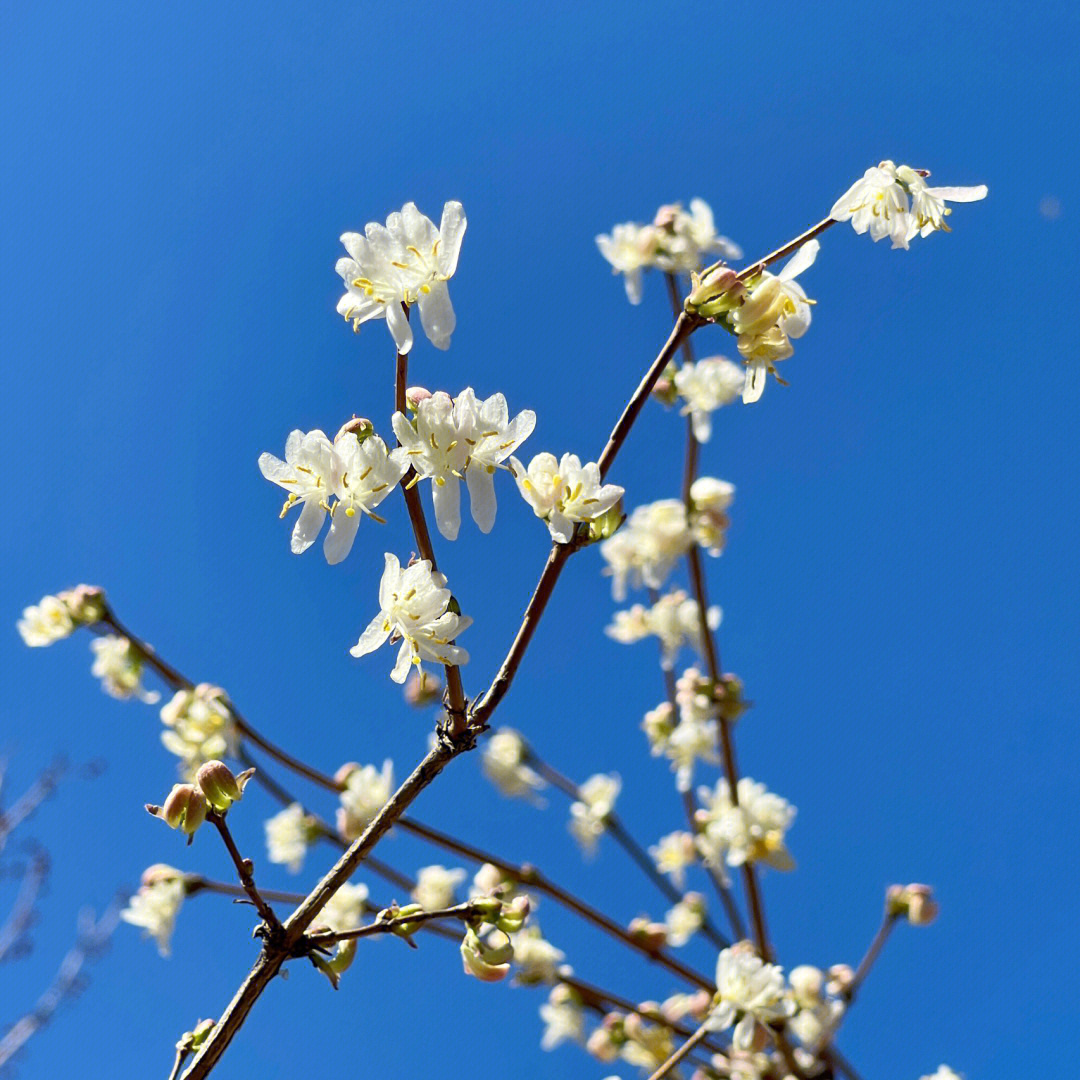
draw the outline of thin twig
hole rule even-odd
[[[872,967],[889,937],[900,916],[896,914],[886,911],[882,922],[866,952],[859,964],[848,987],[843,996],[848,1003],[852,1002],[861,986],[869,974]]]
[[[707,1037],[709,1029],[704,1022],[660,1067],[651,1074],[648,1080],[661,1080],[701,1042]]]
[[[836,223],[836,220],[830,217],[821,221],[790,242],[777,249],[738,273],[739,280],[744,282],[751,279],[759,274],[770,265],[796,250]]]
[[[219,833],[234,864],[244,892],[252,902],[266,925],[272,937],[278,936],[283,928],[276,914],[260,893],[254,882],[251,862],[242,857],[236,846],[226,822],[224,814],[212,811],[207,814],[207,820],[213,824]]]
[[[169,1075],[168,1080],[175,1080],[180,1075],[180,1071],[191,1051],[185,1047],[178,1046],[172,1068]]]
[[[427,910],[404,916],[390,916],[352,930],[336,932],[318,933],[308,935],[308,942],[317,947],[387,933],[395,933],[403,926],[421,925],[433,920],[444,919],[453,919],[466,922],[477,917],[479,911],[475,902],[467,902],[447,908],[434,910]]]

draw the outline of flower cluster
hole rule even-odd
[[[697,789],[702,808],[697,811],[696,820],[699,830],[697,840],[701,853],[709,865],[722,870],[724,864],[735,867],[748,863],[763,863],[779,870],[794,869],[794,862],[784,842],[785,834],[795,817],[796,810],[783,798],[767,791],[764,785],[742,776],[737,783],[738,805],[733,804],[728,780],[720,778],[714,789],[703,787]]]
[[[433,661],[449,666],[460,666],[468,661],[468,651],[452,643],[454,639],[472,623],[472,619],[450,610],[452,596],[443,575],[433,571],[429,560],[421,560],[403,569],[395,554],[385,553],[385,569],[379,587],[380,610],[362,634],[357,644],[350,649],[351,656],[360,657],[375,650],[388,640],[392,643],[400,640],[401,644],[391,678],[399,684],[404,683],[412,665],[419,667],[424,660]]]
[[[392,419],[393,428],[402,449],[393,453],[403,453],[420,480],[431,479],[435,517],[440,533],[448,539],[456,539],[460,525],[460,497],[459,480],[464,479],[469,492],[472,517],[483,533],[491,532],[496,512],[493,474],[534,429],[537,416],[530,410],[523,410],[511,422],[505,397],[500,392],[480,402],[470,386],[453,399],[446,393],[410,392],[415,414],[411,420],[399,411]]]
[[[120,919],[132,925],[144,929],[147,936],[155,938],[160,956],[167,957],[170,953],[170,944],[178,912],[183,902],[186,890],[184,876],[180,871],[163,864],[155,864],[144,871],[139,889],[131,896],[127,905],[120,913]]]
[[[837,222],[850,221],[856,233],[862,234],[868,231],[875,242],[887,236],[891,239],[893,248],[908,249],[911,240],[917,235],[925,237],[935,230],[951,231],[943,219],[952,212],[945,202],[969,202],[981,200],[987,196],[988,190],[985,185],[970,187],[931,187],[926,184],[927,172],[885,160],[869,170],[836,201],[829,215]]]
[[[485,743],[482,754],[482,767],[485,774],[503,795],[510,797],[523,797],[536,801],[536,793],[547,786],[545,782],[527,763],[527,747],[521,735],[511,728],[503,727],[492,733]]]
[[[285,865],[291,873],[299,873],[308,849],[317,836],[316,823],[314,817],[306,813],[300,803],[292,803],[264,822],[268,856],[269,862]]]
[[[97,587],[81,585],[73,589],[66,590],[55,596],[46,596],[36,605],[29,606],[23,610],[22,616],[17,622],[17,629],[25,644],[32,647],[46,646],[71,635],[77,627],[93,625],[101,620],[105,613],[104,593]]]
[[[510,466],[521,494],[533,509],[536,516],[545,520],[553,540],[563,544],[571,543],[577,523],[591,522],[602,517],[615,507],[624,494],[624,489],[616,485],[603,483],[597,463],[589,462],[583,466],[577,455],[566,453],[559,459],[548,452],[534,456],[527,469],[514,457],[510,457]]]
[[[347,231],[340,239],[351,257],[339,259],[335,268],[346,284],[346,290],[336,309],[357,330],[364,321],[385,318],[399,354],[408,354],[414,341],[408,318],[408,308],[417,304],[424,332],[435,347],[447,350],[456,321],[446,284],[455,271],[467,222],[461,203],[449,200],[444,206],[439,229],[410,202],[387,218],[385,226],[369,222],[363,235]]]
[[[625,223],[614,226],[611,234],[597,235],[596,242],[603,257],[611,264],[614,273],[624,275],[627,295],[631,303],[638,304],[642,297],[642,276],[644,269],[655,268],[667,273],[691,273],[701,269],[704,263],[716,254],[723,259],[739,258],[742,253],[740,248],[727,238],[717,234],[711,209],[702,199],[691,199],[689,213],[679,204],[661,206],[652,224]]]
[[[598,839],[606,830],[608,817],[612,813],[615,801],[621,789],[621,778],[614,774],[595,774],[578,787],[578,799],[572,803],[570,809],[571,817],[569,829],[586,854],[592,854],[595,850]]]
[[[324,543],[324,554],[329,564],[340,563],[351,551],[362,513],[382,522],[374,511],[401,480],[408,468],[407,452],[400,448],[390,451],[380,437],[371,433],[369,427],[360,431],[344,429],[333,443],[318,429],[305,433],[295,429],[287,439],[284,461],[267,452],[260,455],[258,462],[262,476],[289,492],[280,516],[285,516],[294,505],[303,504],[292,533],[291,548],[294,553],[303,553],[316,540],[328,513],[333,521]]]
[[[238,744],[236,727],[224,689],[203,682],[189,690],[179,690],[161,710],[161,718],[167,729],[161,733],[162,742],[166,749],[180,758],[180,773],[192,778],[201,765],[210,760],[235,756]]]
[[[795,1005],[786,988],[781,968],[763,961],[746,942],[721,951],[716,968],[716,993],[708,1024],[710,1030],[721,1031],[735,1024],[732,1038],[734,1049],[746,1051],[753,1047],[755,1027],[783,1020],[795,1011]]]
[[[334,778],[345,785],[339,796],[340,805],[337,811],[336,825],[339,835],[346,840],[353,840],[359,836],[389,799],[394,789],[393,762],[387,758],[379,771],[372,765],[360,766],[355,763],[349,763],[341,767]]]
[[[701,623],[697,601],[680,589],[660,597],[650,608],[637,603],[627,610],[615,612],[614,621],[604,631],[615,640],[627,644],[639,641],[651,635],[658,637],[661,645],[661,665],[667,671],[673,667],[679,651],[686,644],[700,651],[702,646]],[[707,611],[707,626],[713,631],[719,626],[722,615],[720,607],[712,606]]]
[[[105,635],[91,641],[90,645],[95,657],[91,670],[92,674],[100,679],[105,692],[118,699],[136,698],[148,704],[154,704],[161,698],[159,693],[145,690],[141,683],[144,666],[143,657],[128,638],[118,635]]]

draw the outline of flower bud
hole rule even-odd
[[[179,879],[186,880],[186,875],[181,871],[166,864],[158,863],[148,867],[142,872],[140,882],[143,887],[151,888],[157,884]]]
[[[734,270],[724,265],[718,265],[708,269],[702,275],[692,274],[692,289],[684,304],[685,310],[690,314],[713,320],[738,307],[741,303],[746,291],[745,287]]]
[[[146,808],[153,816],[160,817],[170,828],[183,830],[189,837],[189,843],[195,832],[205,821],[209,806],[204,796],[192,784],[176,784],[166,798],[163,805],[159,807],[148,804]]]
[[[468,927],[460,948],[465,973],[473,975],[482,981],[499,981],[509,973],[511,961],[513,957],[513,947],[508,937],[505,945],[493,946],[485,942],[477,933],[473,927]]]
[[[423,708],[437,703],[441,700],[443,691],[443,684],[439,677],[431,673],[420,671],[414,671],[410,676],[405,686],[404,695],[407,703],[416,708]]]
[[[401,907],[396,906],[379,912],[378,920],[389,919],[394,919],[396,923],[391,932],[400,937],[408,939],[420,928],[422,922],[399,921],[421,913],[425,910],[422,904],[415,903]]]
[[[409,409],[415,411],[421,402],[432,397],[432,393],[424,387],[419,386],[409,387],[406,391],[406,402]]]
[[[530,910],[530,901],[527,895],[520,895],[513,898],[509,903],[502,906],[501,914],[495,924],[498,929],[508,934],[520,931],[527,920]]]
[[[939,908],[933,897],[931,887],[924,884],[912,883],[905,886],[893,885],[888,888],[886,895],[886,908],[888,913],[894,917],[905,916],[911,925],[929,925],[937,916]]]
[[[225,763],[219,760],[211,760],[204,763],[196,773],[195,782],[214,810],[223,813],[229,809],[233,803],[241,798],[243,789],[254,773],[254,769],[247,770],[237,778]]]
[[[621,1045],[625,1043],[625,1039],[617,1040],[612,1029],[607,1028],[605,1017],[605,1024],[595,1029],[590,1035],[586,1043],[586,1051],[601,1062],[609,1063],[618,1059]]]
[[[180,1039],[176,1044],[176,1049],[186,1054],[192,1053],[199,1050],[215,1026],[215,1021],[208,1019],[200,1020],[193,1030],[184,1032]]]
[[[366,438],[374,433],[374,427],[370,420],[366,418],[355,416],[343,424],[334,438],[335,444],[349,434],[354,434],[359,442],[363,442]]]
[[[342,787],[346,784],[350,775],[361,768],[360,764],[356,762],[347,762],[338,768],[334,775],[334,780],[336,784]]]
[[[675,364],[669,364],[654,385],[652,395],[663,404],[669,406],[674,405],[678,398],[678,392],[675,380],[677,368]]]
[[[720,678],[713,690],[713,696],[718,706],[719,715],[728,722],[735,722],[751,707],[751,703],[745,700],[743,696],[743,683],[735,674],[725,673]]]
[[[57,597],[67,608],[72,620],[76,625],[83,626],[92,625],[102,620],[105,613],[105,591],[99,587],[81,584],[73,589],[60,592]]]
[[[667,943],[668,933],[666,925],[662,923],[653,922],[644,917],[638,917],[630,921],[628,928],[629,934],[651,950],[657,950],[664,947]]]
[[[588,536],[587,543],[594,543],[610,538],[621,526],[626,516],[623,511],[621,499],[602,515],[588,522]]]
[[[854,979],[854,971],[849,965],[843,964],[831,965],[828,971],[828,980],[826,987],[829,994],[836,996],[846,995],[852,986]]]
[[[805,1008],[813,1008],[820,1002],[824,981],[824,975],[820,969],[809,965],[799,965],[790,971],[789,980],[792,990],[799,1004]]]

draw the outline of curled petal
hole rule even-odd
[[[422,293],[418,301],[422,325],[427,336],[437,348],[444,350],[449,348],[451,335],[456,325],[456,317],[449,296],[449,292],[444,281],[438,281],[431,284],[428,293]]]

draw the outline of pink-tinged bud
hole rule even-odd
[[[356,436],[359,442],[363,442],[366,438],[374,433],[374,427],[370,420],[366,418],[355,416],[343,424],[335,436],[334,441],[336,443],[349,434]]]
[[[179,879],[183,880],[187,877],[183,872],[166,864],[158,863],[147,867],[143,872],[140,880],[142,886],[149,888],[157,884]]]
[[[854,981],[854,970],[847,964],[837,964],[830,967],[827,972],[828,978],[826,985],[827,992],[834,996],[843,996],[848,993]]]
[[[789,982],[793,992],[799,1004],[807,1008],[813,1008],[820,1002],[825,980],[824,973],[818,968],[808,965],[799,965],[792,969],[789,975]]]
[[[225,763],[219,760],[212,760],[203,764],[196,773],[195,782],[213,809],[221,813],[226,812],[234,802],[241,798],[243,789],[254,773],[254,769],[247,770],[238,777],[234,775]]]
[[[692,289],[684,304],[685,310],[690,314],[714,320],[737,308],[742,304],[746,289],[735,270],[720,264],[706,270],[702,275],[692,274]]]
[[[513,957],[513,947],[508,938],[504,945],[493,946],[481,939],[474,928],[468,926],[460,948],[465,973],[487,982],[499,981],[509,973],[511,961]]]
[[[928,885],[917,883],[911,883],[905,886],[894,885],[889,887],[886,894],[886,903],[888,914],[895,916],[905,916],[911,925],[921,926],[930,924],[938,916],[939,908],[933,897],[932,888]]]
[[[405,686],[404,695],[407,703],[416,708],[423,708],[436,704],[441,700],[443,692],[443,683],[437,676],[431,673],[420,671],[414,671],[410,676]]]
[[[621,1044],[613,1038],[612,1032],[602,1025],[594,1030],[590,1035],[586,1043],[586,1050],[599,1061],[607,1063],[613,1062],[619,1057]]]
[[[433,396],[431,392],[425,388],[420,386],[409,387],[406,391],[406,402],[408,407],[414,411],[421,402],[430,398]]]
[[[657,229],[673,233],[675,224],[682,212],[682,207],[678,204],[666,204],[659,207],[654,218],[653,226]]]
[[[630,935],[643,944],[649,949],[654,951],[662,948],[666,945],[668,934],[667,927],[662,923],[653,922],[643,917],[639,917],[632,920],[627,928]]]
[[[530,902],[527,895],[519,895],[503,906],[501,914],[496,924],[497,928],[508,934],[520,931],[527,920],[530,910]]]
[[[80,584],[73,589],[60,592],[57,598],[66,606],[74,624],[82,626],[92,625],[101,621],[105,613],[105,591],[99,587]]]
[[[170,828],[179,829],[187,834],[190,839],[205,820],[209,808],[205,797],[192,784],[176,784],[172,789],[161,807],[147,806],[147,810],[154,816],[160,817]]]
[[[726,673],[721,676],[713,691],[713,696],[717,703],[720,716],[729,722],[735,722],[750,708],[752,703],[745,700],[743,696],[743,683],[735,674]]]
[[[344,788],[350,775],[361,768],[360,764],[356,762],[347,762],[338,768],[334,775],[334,781],[340,787]]]

